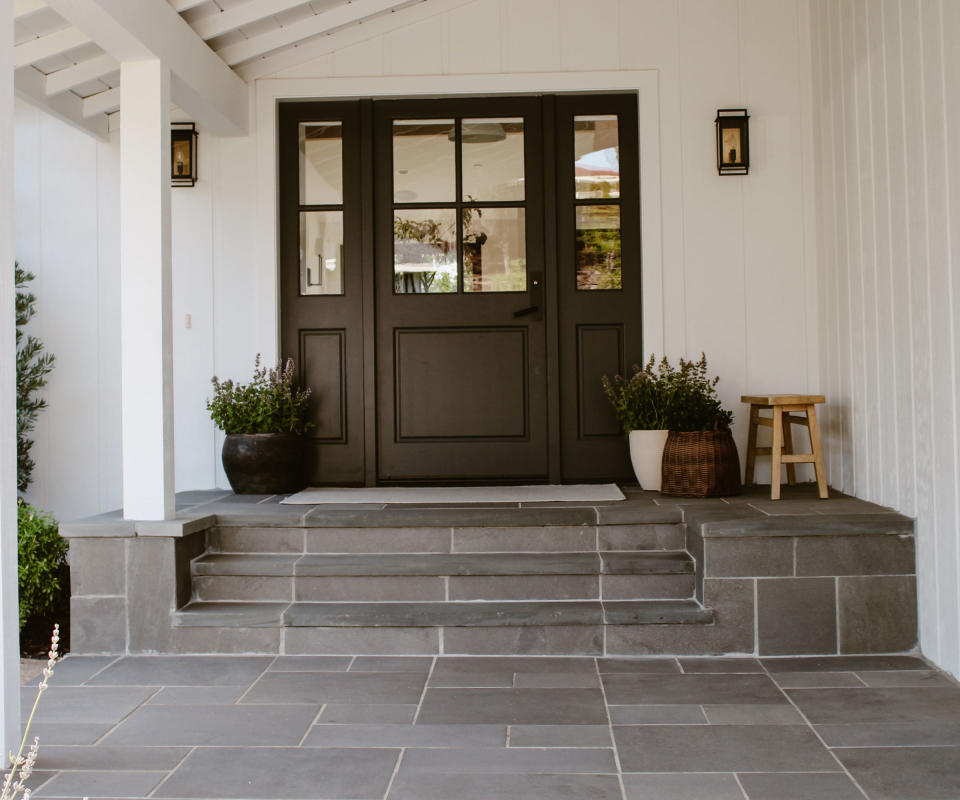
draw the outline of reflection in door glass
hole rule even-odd
[[[574,146],[576,193],[576,199],[615,198],[620,197],[620,177],[619,154],[618,119],[616,115],[607,116],[575,116],[574,121]]]
[[[307,211],[300,213],[300,286],[299,291],[301,295],[343,295],[343,211]]]
[[[396,120],[393,124],[393,173],[394,201],[399,203],[414,202],[453,202],[456,198],[455,123],[453,119],[440,120]]]
[[[620,209],[617,205],[583,205],[576,208],[576,236],[575,253],[578,290],[605,290],[622,289]]]
[[[525,208],[476,208],[464,207],[462,211],[463,233],[463,287],[465,292],[525,292],[527,288],[525,230]]]
[[[299,124],[300,187],[299,194],[301,205],[338,205],[343,202],[342,191],[342,126],[340,122],[310,122]]]
[[[395,294],[420,293],[457,293],[456,211],[452,209],[400,209],[394,210],[393,232],[394,236],[394,290]]]
[[[463,119],[461,129],[462,153],[462,183],[463,201],[523,201],[525,196],[524,175],[524,131],[522,118],[489,118],[485,119]]]

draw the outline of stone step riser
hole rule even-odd
[[[684,547],[684,526],[676,523],[642,523],[562,526],[477,527],[473,526],[402,528],[345,527],[341,528],[219,527],[207,534],[211,551],[229,553],[307,553],[330,554],[529,552],[585,552],[631,550],[676,550]]]
[[[194,599],[212,601],[355,601],[368,602],[391,601],[489,600],[661,599],[688,598],[693,596],[694,576],[690,574],[646,574],[638,575],[410,576],[297,576],[197,575],[193,577]]]

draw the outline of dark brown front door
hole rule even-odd
[[[641,358],[639,226],[636,98],[620,94],[364,101],[282,104],[280,115],[281,300],[283,353],[297,358],[302,380],[314,389],[315,483],[434,482],[526,482],[623,478],[630,474],[625,445],[599,386],[600,375],[621,372]]]
[[[376,103],[376,223],[378,476],[382,480],[546,480],[549,474],[545,328],[541,293],[544,280],[542,182],[538,145],[541,139],[539,103],[532,98],[495,98],[482,100],[385,101]]]

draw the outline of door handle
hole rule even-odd
[[[525,316],[539,311],[539,305],[534,305],[524,308],[520,309],[514,312],[513,315],[515,318]]]
[[[536,314],[536,319],[542,319],[541,313],[540,315],[542,291],[542,273],[530,273],[530,278],[528,294],[528,306],[517,310],[512,314],[516,318]]]

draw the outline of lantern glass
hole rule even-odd
[[[740,174],[747,174],[749,169],[749,156],[748,115],[746,109],[719,109],[715,120],[717,140],[717,166],[719,175]]]
[[[194,123],[174,123],[171,132],[171,186],[195,186],[197,179],[197,134]]]

